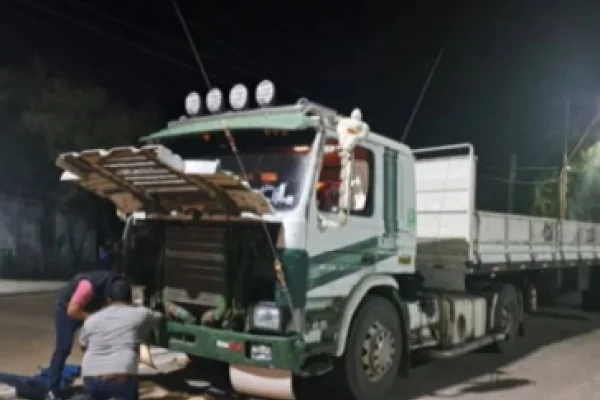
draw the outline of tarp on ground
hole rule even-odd
[[[6,384],[15,388],[17,392],[17,396],[22,399],[35,400],[43,400],[47,391],[48,386],[49,372],[47,368],[39,370],[38,374],[32,376],[4,373],[0,372],[0,383]],[[77,365],[66,365],[63,371],[61,383],[61,389],[69,388],[80,375],[82,369]]]

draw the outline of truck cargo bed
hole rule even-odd
[[[600,255],[600,224],[521,215],[481,211],[475,210],[477,159],[470,144],[414,150],[416,159],[417,219],[417,233],[418,237],[417,260],[428,265],[450,263],[455,265],[462,264],[471,272],[483,272],[533,268],[564,267],[580,264],[592,264]]]

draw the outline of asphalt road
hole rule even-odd
[[[479,352],[448,361],[422,364],[414,368],[409,380],[399,379],[394,394],[389,400],[428,400],[439,399],[480,400],[527,399],[560,400],[565,399],[574,400],[600,398],[600,370],[597,365],[600,358],[600,315],[555,309],[542,312],[528,320],[527,336],[519,341],[518,347],[513,355],[502,355]],[[53,343],[53,295],[32,295],[0,296],[0,371],[29,374],[35,373],[37,366],[47,365]],[[214,379],[214,368],[199,366],[182,374],[160,379],[156,383],[172,392],[193,392],[184,382],[184,378]],[[77,362],[81,355],[76,349],[71,361]],[[314,400],[321,396],[310,396]]]

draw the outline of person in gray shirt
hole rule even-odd
[[[139,387],[137,379],[139,359],[139,345],[161,321],[163,314],[144,307],[132,305],[132,290],[131,285],[124,277],[108,283],[106,290],[107,306],[86,319],[81,331],[79,340],[84,352],[81,375],[83,379],[85,392],[95,400],[117,399],[122,400],[137,400]]]

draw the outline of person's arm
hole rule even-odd
[[[90,302],[94,295],[93,287],[91,283],[87,280],[81,280],[78,285],[74,293],[69,302],[67,309],[67,315],[74,319],[83,321],[90,315],[85,310],[86,305]]]
[[[169,301],[166,305],[166,311],[167,315],[185,323],[195,323],[196,319],[193,314],[192,314],[183,307],[179,306]]]
[[[159,325],[163,318],[163,314],[157,311],[154,311],[148,308],[143,307],[143,317],[142,317],[139,329],[140,340],[145,340],[152,330],[153,330]]]

